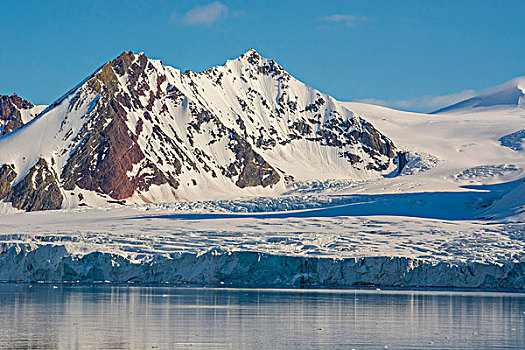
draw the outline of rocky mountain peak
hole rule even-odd
[[[15,92],[8,98],[17,108],[22,109],[28,109],[34,107],[33,103],[27,100],[25,100],[20,97]],[[0,96],[0,98],[5,97],[7,96]]]
[[[11,96],[5,95],[0,95],[0,136],[11,132],[20,128],[35,117],[42,108],[35,108],[34,104],[27,100],[21,98],[15,92]]]
[[[274,60],[261,56],[255,49],[251,48],[246,52],[242,54],[236,59],[227,62],[225,66],[235,69],[248,73],[249,77],[264,75],[276,78],[289,75],[282,66],[281,66]]]
[[[0,147],[17,151],[0,153],[0,168],[5,169],[4,184],[0,186],[10,193],[7,200],[18,209],[35,210],[92,205],[113,201],[137,203],[166,201],[228,198],[246,195],[267,195],[281,193],[289,181],[354,178],[359,179],[378,176],[392,166],[395,149],[393,143],[362,118],[345,108],[332,98],[296,80],[274,61],[263,57],[252,49],[237,59],[202,72],[182,72],[157,60],[148,59],[145,54],[126,51],[104,65],[87,79],[48,108],[42,117],[7,140],[0,139]],[[39,174],[50,182],[43,186],[24,180],[28,174]],[[37,135],[40,145],[29,147],[23,142]],[[35,205],[29,205],[27,198],[46,198],[52,194],[52,200],[41,200]]]
[[[244,53],[239,57],[242,61],[243,59],[250,63],[250,64],[257,65],[263,60],[268,60],[260,55],[255,49],[251,48],[246,52]]]

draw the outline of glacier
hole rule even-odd
[[[84,283],[102,282],[125,283],[162,283],[199,285],[266,286],[276,287],[289,286],[342,287],[370,286],[458,288],[477,288],[501,290],[516,290],[525,289],[525,261],[502,264],[475,262],[453,263],[401,257],[332,258],[277,255],[247,251],[225,252],[212,250],[203,254],[187,253],[175,253],[167,257],[157,256],[137,263],[116,254],[99,252],[94,252],[81,256],[73,256],[62,245],[45,245],[34,247],[21,244],[5,245],[0,255],[0,281],[33,282],[61,282]]]

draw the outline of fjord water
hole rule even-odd
[[[0,348],[59,349],[91,348],[112,349],[190,348],[195,349],[457,349],[525,349],[525,294],[417,291],[339,290],[292,290],[180,288],[167,287],[34,285],[0,284]]]

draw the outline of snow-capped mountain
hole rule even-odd
[[[238,58],[201,73],[180,71],[130,51],[109,62],[23,127],[0,137],[0,281],[94,281],[216,284],[345,286],[370,285],[524,289],[525,260],[524,222],[525,218],[525,110],[511,87],[483,95],[485,107],[471,105],[455,113],[431,114],[405,112],[356,102],[339,102],[295,80],[272,60],[266,60],[252,50]],[[58,208],[72,208],[85,205],[94,207],[36,213],[19,213],[11,207],[29,211]],[[120,207],[106,203],[139,203]]]
[[[203,72],[184,72],[148,58],[142,53],[125,52],[99,69],[92,75],[51,105],[35,119],[23,127],[0,138],[0,198],[17,208],[29,211],[101,204],[110,201],[145,202],[229,198],[242,195],[279,194],[287,183],[294,180],[361,179],[378,177],[383,171],[392,170],[395,148],[392,142],[365,120],[330,97],[296,80],[274,61],[261,56],[252,48],[240,57]]]
[[[15,130],[21,127],[33,119],[48,106],[41,105],[35,106],[30,102],[21,98],[15,94],[10,96],[6,95],[0,95],[0,136]]]
[[[449,106],[437,110],[431,113],[445,113],[462,112],[469,109],[482,107],[487,108],[525,108],[525,75],[511,80],[503,84],[486,90],[479,95]]]

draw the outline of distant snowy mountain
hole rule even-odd
[[[447,113],[464,111],[471,108],[488,107],[498,107],[525,108],[525,77],[518,77],[499,86],[487,89],[487,90],[478,96],[465,100],[450,106],[439,109],[431,113]]]
[[[286,183],[294,180],[363,179],[378,177],[382,172],[393,170],[394,144],[371,124],[330,97],[296,80],[274,61],[260,56],[253,48],[240,57],[203,72],[184,72],[148,58],[142,53],[125,52],[102,67],[80,84],[50,106],[31,123],[0,138],[0,198],[16,208],[29,211],[104,204],[108,202],[146,203],[185,200],[229,198],[242,195],[280,194]]]
[[[21,98],[15,94],[10,96],[6,95],[0,95],[0,136],[20,128],[21,127],[36,117],[40,113],[48,106],[35,106],[30,102]]]

